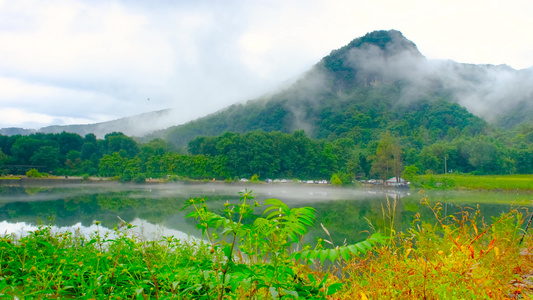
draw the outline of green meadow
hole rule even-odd
[[[511,191],[516,190],[529,191],[533,191],[533,175],[471,175],[450,174],[446,175],[419,175],[415,181],[415,185],[426,188],[435,189],[435,188],[446,189],[495,190],[500,190]]]

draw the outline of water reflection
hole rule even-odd
[[[137,185],[112,183],[100,184],[91,184],[12,186],[0,186],[0,234],[33,230],[40,224],[51,224],[58,230],[77,229],[94,233],[93,221],[101,221],[101,228],[113,228],[118,222],[117,216],[129,223],[137,225],[143,238],[150,239],[157,239],[162,236],[189,236],[200,237],[201,233],[196,230],[196,221],[184,218],[188,211],[181,211],[184,202],[191,197],[207,197],[209,206],[216,212],[222,212],[225,202],[237,203],[239,197],[238,193],[247,190],[253,190],[256,198],[259,202],[269,198],[278,198],[292,207],[310,206],[316,209],[316,226],[310,231],[307,240],[312,242],[314,237],[328,237],[320,225],[321,223],[327,228],[336,244],[358,242],[377,230],[385,230],[391,224],[387,217],[389,208],[394,206],[394,229],[403,230],[411,225],[418,212],[422,221],[435,222],[435,217],[429,209],[419,203],[424,196],[415,191],[400,191],[345,189],[307,185],[238,185],[216,184],[185,185],[179,184]],[[512,207],[524,206],[529,207],[533,198],[531,194],[460,192],[434,192],[427,195],[430,204],[443,203],[443,214],[448,215],[456,213],[466,206],[477,208],[486,219],[508,211]],[[249,224],[263,213],[258,210],[255,216],[244,221]]]
[[[132,228],[128,229],[128,232],[140,240],[159,240],[165,237],[173,237],[183,241],[187,240],[201,240],[193,236],[184,233],[184,232],[166,227],[158,224],[153,224],[142,219],[136,218],[131,222]],[[111,239],[118,237],[114,228],[109,228],[99,225],[93,224],[89,226],[85,226],[80,222],[70,226],[61,226],[51,225],[50,228],[52,233],[70,232],[77,233],[90,237],[97,233],[102,236],[106,236]],[[10,223],[6,221],[1,221],[0,226],[1,231],[0,235],[6,235],[15,234],[18,238],[26,235],[30,232],[38,229],[40,225],[35,225],[22,222]]]

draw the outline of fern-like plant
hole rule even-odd
[[[199,222],[197,227],[210,242],[214,253],[222,252],[223,256],[212,265],[206,266],[206,271],[216,273],[209,279],[215,281],[208,285],[213,286],[217,299],[223,299],[225,294],[230,293],[234,295],[240,291],[248,291],[246,296],[252,298],[264,293],[264,297],[276,299],[285,297],[303,297],[322,294],[323,297],[335,293],[342,286],[339,282],[326,287],[326,280],[317,280],[313,276],[302,279],[298,272],[300,260],[324,262],[327,257],[333,262],[340,257],[348,260],[351,254],[365,253],[381,240],[381,236],[376,235],[361,243],[330,249],[320,249],[301,251],[293,251],[293,245],[298,243],[314,224],[316,211],[310,207],[290,208],[279,199],[269,199],[264,201],[265,209],[263,215],[250,224],[244,224],[242,220],[252,216],[255,208],[261,206],[253,200],[252,191],[240,192],[241,197],[238,204],[225,204],[224,215],[217,214],[209,210],[204,198],[189,199],[184,208],[191,207],[195,208],[186,217],[195,219]]]

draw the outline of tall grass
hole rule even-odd
[[[387,246],[378,248],[364,259],[350,261],[344,268],[349,277],[345,278],[345,289],[340,292],[340,299],[518,299],[530,299],[533,295],[530,291],[533,287],[529,278],[533,271],[533,263],[532,259],[533,247],[531,236],[525,236],[524,243],[520,243],[524,233],[522,229],[526,210],[513,209],[492,220],[490,224],[479,214],[479,210],[465,207],[455,215],[442,216],[442,205],[439,203],[431,207],[426,198],[422,198],[422,203],[435,214],[435,223],[426,223],[415,219],[411,228],[405,232],[401,232],[395,235],[393,241]]]
[[[502,190],[518,190],[533,191],[533,175],[487,175],[483,176],[477,175],[447,174],[445,175],[422,175],[417,177],[416,182],[426,188],[438,188],[445,189],[449,188],[462,189]]]

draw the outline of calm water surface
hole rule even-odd
[[[490,222],[492,216],[497,216],[514,208],[523,209],[524,213],[531,209],[533,194],[527,193],[454,191],[450,192],[433,192],[422,195],[418,190],[394,191],[359,189],[346,189],[308,184],[298,185],[273,184],[255,185],[205,184],[186,185],[169,183],[137,185],[112,183],[89,183],[85,184],[7,185],[0,186],[0,235],[14,233],[21,235],[37,228],[40,224],[51,225],[57,230],[79,230],[89,235],[97,229],[94,221],[100,221],[100,230],[104,231],[114,227],[119,221],[118,217],[136,226],[136,234],[146,239],[157,239],[163,236],[173,236],[183,238],[188,236],[201,237],[194,220],[184,218],[188,211],[181,210],[185,201],[193,197],[207,197],[209,206],[216,212],[221,212],[225,202],[237,203],[240,191],[251,190],[259,202],[269,198],[278,198],[292,207],[309,206],[316,209],[316,226],[308,233],[307,242],[317,237],[327,238],[321,223],[330,231],[334,244],[352,243],[362,240],[371,233],[389,226],[389,205],[394,213],[394,227],[398,230],[404,230],[409,227],[418,212],[423,221],[432,222],[437,221],[430,209],[421,203],[422,197],[427,197],[431,205],[442,203],[441,215],[452,215],[461,210],[479,209],[486,222]],[[260,216],[262,211],[258,210],[256,216]],[[252,217],[245,222],[254,222]]]

